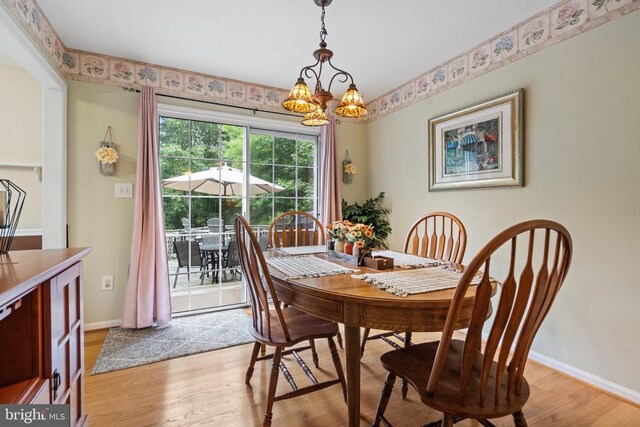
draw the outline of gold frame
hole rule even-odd
[[[524,89],[519,89],[442,115],[428,119],[428,130],[429,182],[429,191],[439,191],[469,189],[524,187],[524,168],[523,107]],[[509,177],[495,178],[483,178],[476,173],[477,178],[455,182],[437,182],[436,171],[436,138],[436,126],[461,117],[505,104],[510,104],[511,116],[510,126],[511,130],[511,172]],[[501,141],[501,149],[508,141]],[[501,121],[501,129],[504,129],[505,123]],[[504,131],[499,134],[504,136]]]

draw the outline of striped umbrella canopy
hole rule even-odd
[[[231,195],[242,195],[244,183],[244,171],[229,166],[225,163],[223,166],[213,167],[206,170],[167,179],[163,180],[163,187],[184,191],[191,191],[208,194],[228,196]],[[253,176],[249,176],[249,191],[251,196],[268,193],[274,193],[284,190],[285,188]]]
[[[476,144],[480,141],[476,135],[474,134],[468,134],[462,138],[462,148],[467,151],[471,151],[476,149]]]

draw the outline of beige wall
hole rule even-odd
[[[352,182],[348,184],[342,183],[341,189],[343,199],[350,203],[357,202],[361,202],[365,199],[366,191],[366,173],[367,169],[366,158],[366,126],[357,123],[347,122],[343,122],[336,126],[336,133],[338,170],[342,171],[343,161],[346,157],[346,152],[348,149],[350,158],[357,168],[357,172],[353,177]]]
[[[35,165],[41,165],[42,151],[42,90],[41,85],[19,66],[8,62],[2,62],[0,66],[0,128],[1,132],[0,141],[0,163],[12,165],[20,164]],[[37,230],[41,229],[42,207],[42,185],[33,169],[9,168],[0,166],[0,178],[9,179],[28,193],[18,225],[18,229],[26,229]]]
[[[69,243],[70,247],[87,246],[93,248],[84,265],[84,288],[85,322],[90,323],[113,320],[120,317],[123,292],[128,269],[133,217],[133,199],[115,199],[114,194],[114,184],[120,182],[135,182],[138,96],[114,87],[72,81],[68,81],[68,207]],[[100,175],[98,163],[94,155],[110,124],[120,153],[115,176]],[[101,279],[103,275],[114,275],[114,291],[101,291]]]
[[[135,183],[136,160],[138,95],[115,87],[72,81],[68,81],[68,211],[70,246],[90,246],[93,250],[86,260],[84,273],[85,289],[85,320],[88,324],[119,319],[129,260],[133,215],[133,199],[115,199],[114,194],[114,184],[121,182]],[[343,153],[348,148],[352,159],[361,168],[352,185],[343,185],[344,196],[350,201],[363,199],[365,181],[364,126],[345,122],[337,127],[338,153]],[[108,125],[112,126],[120,155],[115,176],[100,175],[94,155]],[[250,116],[252,112],[200,103],[159,98],[160,102]],[[101,291],[101,279],[103,275],[114,275],[115,291]],[[342,156],[338,160],[341,166]]]
[[[640,43],[630,42],[640,40],[640,13],[633,13],[468,82],[420,103],[367,125],[367,195],[386,190],[388,204],[392,209],[392,247],[398,249],[409,226],[416,217],[429,211],[444,210],[458,215],[466,225],[469,235],[467,263],[489,238],[508,226],[527,219],[548,218],[564,224],[572,234],[575,247],[573,262],[567,281],[534,344],[534,351],[640,392],[640,372],[637,368],[640,351],[637,310],[640,294],[638,262],[640,251],[640,146],[638,142],[638,115],[640,111]],[[522,188],[429,193],[427,181],[427,120],[431,117],[521,87],[525,89],[525,160],[526,186]]]

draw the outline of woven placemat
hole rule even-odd
[[[340,265],[312,256],[288,256],[268,259],[266,262],[271,266],[282,272],[288,279],[297,279],[328,276],[344,274],[358,272],[359,270],[346,268]]]
[[[445,266],[439,267],[425,268],[402,271],[398,271],[383,273],[356,275],[351,276],[354,278],[366,281],[376,287],[398,296],[404,297],[411,295],[449,289],[457,287],[459,281],[463,273]],[[475,285],[479,284],[481,280],[481,276],[476,276],[470,284]]]

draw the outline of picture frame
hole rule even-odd
[[[524,187],[523,99],[525,90],[520,89],[429,119],[428,123],[429,191],[438,191],[472,189],[516,187]]]

